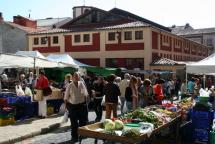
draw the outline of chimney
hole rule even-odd
[[[37,21],[32,20],[28,18],[23,17],[18,15],[19,16],[14,16],[13,19],[13,23],[23,26],[33,28],[37,28]]]
[[[1,11],[0,14],[0,22],[4,21],[3,15]]]

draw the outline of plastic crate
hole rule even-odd
[[[214,111],[200,111],[192,110],[192,114],[191,115],[192,119],[206,119],[210,120],[214,119]]]
[[[7,99],[5,98],[0,98],[0,106],[7,106],[8,104]]]
[[[209,140],[209,131],[208,130],[200,129],[194,129],[193,136],[194,143],[195,142],[201,142],[199,143],[203,142],[207,143]]]
[[[215,132],[214,131],[210,131],[210,144],[215,144]]]
[[[212,119],[199,119],[197,118],[192,120],[192,125],[194,129],[205,129],[210,130],[212,127]]]
[[[207,103],[209,101],[209,97],[203,96],[199,96],[199,102]]]
[[[3,126],[15,123],[15,120],[13,116],[12,118],[4,119],[0,119],[0,126]]]

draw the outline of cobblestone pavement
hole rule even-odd
[[[27,139],[20,142],[15,143],[17,144],[68,144],[66,143],[70,144],[71,137],[71,133],[70,128],[68,123],[67,122],[66,126],[59,128],[58,129],[43,135],[39,135],[32,138]],[[85,138],[87,139],[83,139],[81,143],[84,144],[93,144],[95,139],[89,138]],[[89,121],[92,122],[94,121],[96,116],[94,112],[89,112]],[[98,139],[98,144],[103,144],[103,141],[99,140]],[[103,118],[104,120],[105,113],[104,111],[103,114]],[[118,113],[120,113],[119,111]]]

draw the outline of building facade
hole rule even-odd
[[[132,22],[132,23],[102,28],[97,30],[91,31],[81,31],[75,32],[61,29],[57,29],[49,31],[45,31],[38,33],[28,34],[29,50],[37,50],[44,54],[57,53],[66,53],[70,55],[74,58],[82,62],[90,65],[113,67],[125,67],[129,69],[139,68],[144,69],[149,69],[149,66],[152,61],[160,57],[164,57],[178,61],[195,61],[200,60],[206,57],[208,52],[208,47],[182,37],[177,36],[167,32],[151,27],[140,22]]]
[[[157,59],[163,57],[178,61],[198,61],[208,56],[208,47],[198,43],[176,35],[172,34],[170,29],[145,19],[141,19],[141,18],[121,10],[117,9],[106,12],[98,9],[93,9],[76,18],[61,27],[64,29],[55,29],[33,33],[28,34],[28,38],[29,50],[37,50],[46,55],[53,53],[66,53],[70,55],[74,58],[86,64],[104,67],[124,67],[130,69],[140,68],[141,69],[150,69],[150,64]]]
[[[14,16],[13,21],[14,22],[10,22],[4,21],[2,14],[1,12],[0,15],[0,53],[15,53],[18,51],[26,51],[28,47],[28,43],[26,35],[27,33],[34,32],[38,30],[36,24],[36,22],[20,16]]]
[[[188,24],[184,25],[186,26],[173,26],[172,29],[172,33],[177,35],[182,36],[186,38],[197,42],[205,45],[212,48],[209,49],[209,53],[210,55],[213,51],[214,53],[215,47],[215,28],[209,28],[195,29]]]

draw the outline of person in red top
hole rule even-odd
[[[41,89],[41,90],[46,88],[49,87],[49,83],[47,77],[45,75],[44,71],[40,71],[40,73],[38,74],[40,74],[36,84],[36,89]]]
[[[48,87],[49,87],[49,83],[47,77],[45,75],[44,71],[41,70],[39,74],[40,74],[36,84],[36,89],[42,90]],[[43,118],[47,117],[47,102],[46,97],[43,97],[42,101],[39,101],[38,104],[39,104],[38,107],[39,110],[38,111],[39,113],[37,114]]]
[[[158,79],[156,83],[153,87],[153,91],[155,96],[155,100],[156,100],[158,104],[162,104],[161,103],[164,97],[163,90],[163,86],[162,86],[164,82],[164,80],[162,79]]]

